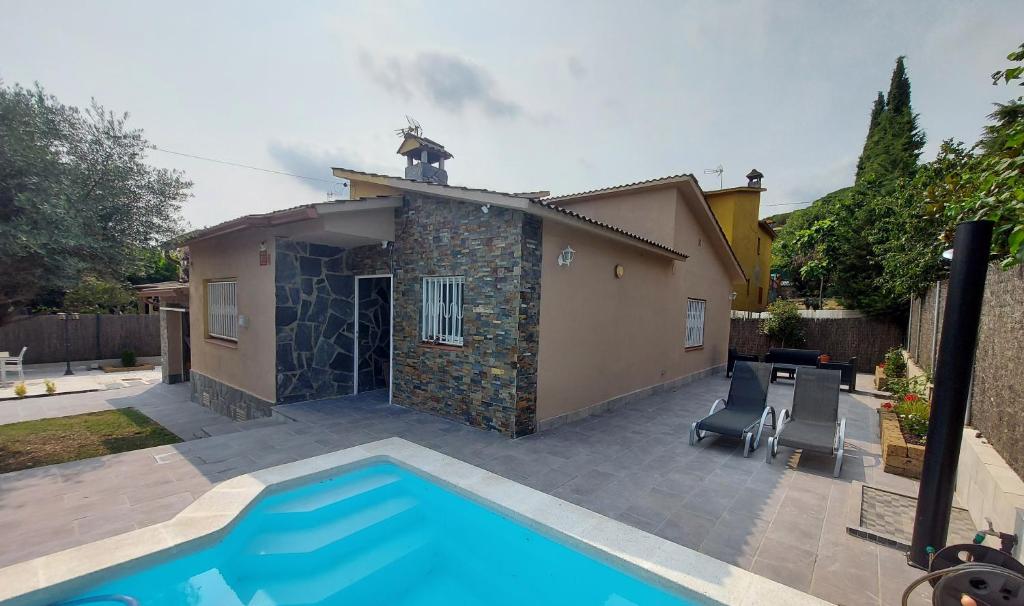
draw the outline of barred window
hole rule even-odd
[[[463,297],[465,280],[463,276],[423,277],[422,333],[422,341],[451,345],[463,346]]]
[[[686,329],[685,347],[697,347],[703,345],[704,328],[706,301],[698,299],[687,299],[687,306]]]
[[[211,337],[237,341],[237,333],[238,321],[236,299],[236,281],[219,280],[207,282],[207,333]]]

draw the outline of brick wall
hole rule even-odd
[[[972,385],[970,425],[981,431],[995,449],[1019,475],[1024,476],[1024,396],[1024,381],[1020,378],[1024,365],[1024,276],[1024,268],[1019,267],[1006,271],[990,266],[987,276]],[[912,337],[909,348],[911,356],[924,368],[931,370],[933,366],[931,351],[934,302],[938,292],[940,299],[940,335],[947,283],[943,282],[930,289],[925,298],[913,302],[910,326]]]
[[[885,352],[892,348],[901,346],[904,335],[904,327],[896,322],[866,317],[850,318],[801,318],[806,340],[802,348],[817,350],[827,353],[836,361],[845,361],[854,356],[858,358],[858,372],[873,372],[874,366],[884,359]],[[730,345],[742,353],[752,353],[765,354],[772,345],[767,337],[759,332],[760,319],[733,318],[731,322]]]

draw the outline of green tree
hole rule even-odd
[[[109,280],[104,280],[91,276],[85,276],[82,281],[67,293],[63,301],[63,310],[69,312],[102,314],[107,313],[132,313],[137,311],[137,300],[134,292],[123,284]]]
[[[75,286],[86,273],[119,281],[140,268],[137,252],[181,232],[180,208],[192,185],[178,172],[155,168],[145,163],[147,143],[141,130],[128,127],[128,114],[114,115],[95,102],[86,110],[64,105],[37,85],[33,90],[0,82],[0,322],[19,307],[48,292],[61,292]]]
[[[879,90],[871,111],[869,122],[869,126],[862,151],[858,161],[856,173],[856,180],[859,180],[863,174],[868,163],[877,155],[880,139],[880,133],[879,126],[886,108],[886,103],[882,92]]]
[[[771,341],[781,347],[795,347],[804,343],[804,333],[798,309],[794,302],[783,300],[776,300],[767,306],[768,317],[760,321],[759,329],[761,333],[769,337]]]

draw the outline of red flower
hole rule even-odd
[[[910,402],[919,400],[919,395],[913,393],[909,393],[904,396],[904,401]]]
[[[884,362],[880,363],[878,365],[879,368],[884,368],[886,365],[886,363]]]
[[[886,402],[881,405],[881,407],[885,410],[892,410],[894,406],[892,402]]]

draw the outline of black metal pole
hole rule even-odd
[[[934,374],[934,389],[911,548],[908,557],[910,563],[926,569],[929,564],[930,548],[936,550],[945,547],[954,492],[955,481],[978,333],[993,227],[990,221],[973,221],[960,224],[956,230],[952,263],[937,361]]]
[[[71,318],[71,314],[66,314],[63,316],[64,324],[65,356],[66,360],[66,370],[64,374],[66,376],[74,374],[71,367],[70,360],[69,326]]]

